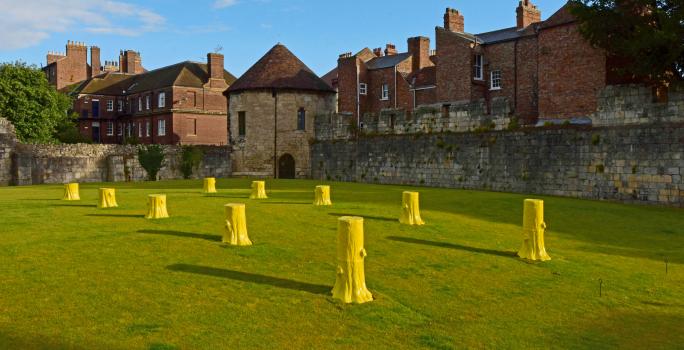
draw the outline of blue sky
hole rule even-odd
[[[103,61],[118,59],[119,49],[132,49],[141,52],[144,67],[152,69],[186,60],[205,61],[207,53],[221,46],[226,59],[225,68],[237,76],[243,73],[270,48],[278,42],[285,44],[318,74],[322,75],[335,66],[338,54],[349,51],[357,51],[365,47],[382,47],[389,42],[396,44],[399,51],[405,51],[407,37],[422,35],[431,37],[434,49],[434,27],[442,25],[445,7],[457,8],[464,14],[466,31],[476,33],[515,26],[515,9],[519,0],[359,0],[195,0],[191,1],[173,0],[0,0],[3,16],[0,20],[0,62],[20,60],[37,65],[45,64],[46,51],[63,51],[68,39],[101,47]],[[547,18],[564,4],[565,0],[532,0],[542,11],[542,18]]]

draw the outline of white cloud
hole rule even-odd
[[[214,8],[224,8],[236,5],[239,2],[236,0],[215,0],[214,4]]]
[[[0,0],[0,6],[3,10],[2,19],[0,23],[0,50],[14,50],[33,46],[48,38],[53,32],[74,32],[83,31],[93,33],[129,36],[135,36],[148,32],[161,30],[165,23],[165,18],[155,12],[139,6],[121,1],[97,0]]]

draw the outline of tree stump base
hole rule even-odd
[[[166,204],[166,195],[158,194],[148,195],[148,209],[147,213],[145,217],[147,219],[158,219],[169,218],[169,213],[168,215]]]
[[[521,258],[536,261],[545,261],[552,260],[545,250],[544,237],[546,226],[544,220],[544,204],[543,200],[527,199],[524,202],[523,235],[523,243],[518,255]]]
[[[337,265],[336,281],[332,293],[333,298],[340,300],[345,303],[364,303],[374,300],[371,292],[367,289],[365,281],[364,260],[367,254],[364,248],[364,233],[363,218],[346,216],[338,219]]]
[[[328,206],[332,205],[332,203],[330,197],[330,186],[318,185],[320,186],[316,186],[315,191],[315,196],[314,205],[319,206]]]
[[[70,201],[76,201],[80,200],[79,188],[79,184],[77,183],[70,183],[64,185],[64,191],[63,200]]]
[[[216,186],[215,188],[216,183],[216,179],[212,177],[210,178],[204,178],[203,183],[203,193],[208,194],[213,193],[217,193]]]
[[[253,181],[251,187],[252,191],[250,197],[250,199],[266,199],[268,198],[266,194],[265,187],[265,182],[263,181]]]
[[[251,240],[249,239],[246,225],[245,204],[235,203],[230,204],[226,204],[225,207],[226,221],[225,230],[222,241],[227,244],[235,246],[251,246],[252,244]]]
[[[118,207],[115,194],[115,189],[111,188],[100,188],[99,193],[98,208],[102,209],[109,208]]]
[[[401,215],[399,220],[401,224],[410,225],[424,225],[425,223],[422,219],[420,214],[419,203],[419,192],[414,192],[404,191],[402,197],[402,208]]]

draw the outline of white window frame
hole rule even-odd
[[[389,84],[383,84],[381,88],[381,100],[385,101],[388,100],[389,100]]]
[[[138,125],[138,138],[142,138],[143,137],[142,122],[139,122]]]
[[[158,96],[158,108],[164,108],[165,106],[165,92],[160,92]]]
[[[160,136],[166,136],[166,120],[164,119],[159,119],[158,122],[158,126],[157,135]]]
[[[483,68],[483,61],[484,63],[483,55],[477,53],[474,57],[474,63],[473,70],[474,68],[473,74],[473,78],[476,80],[482,80],[484,79]]]
[[[145,100],[146,110],[149,110],[150,108],[150,101],[151,99],[149,95],[147,95]]]
[[[106,135],[109,136],[114,136],[114,123],[112,122],[108,122],[107,124],[107,128]]]
[[[114,101],[112,100],[107,100],[107,110],[108,112],[112,112],[114,109]]]
[[[501,70],[492,70],[490,73],[490,90],[501,90],[502,88],[502,75]]]
[[[359,94],[362,95],[367,95],[368,85],[365,83],[359,83]]]
[[[138,97],[138,110],[139,112],[143,110],[142,99],[142,97]]]
[[[151,126],[150,121],[146,121],[146,137],[150,137],[151,130]]]
[[[123,124],[119,123],[117,125],[117,135],[119,136],[123,136]]]

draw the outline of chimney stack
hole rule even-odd
[[[385,56],[387,56],[396,55],[397,53],[396,47],[394,44],[388,43],[387,45],[386,43]]]
[[[224,55],[217,53],[208,53],[207,56],[208,71],[210,79],[224,79]]]
[[[464,31],[464,18],[458,10],[447,8],[444,17],[444,29],[454,32],[463,33]]]
[[[383,55],[383,51],[381,47],[379,48],[377,48],[373,49],[373,54],[377,57],[382,57]]]
[[[101,67],[102,69],[100,58],[100,48],[96,46],[91,46],[90,50],[91,66],[91,77],[101,74]]]
[[[430,60],[430,39],[426,37],[414,37],[408,39],[408,50],[412,57],[412,71],[417,71],[423,68],[433,65]]]
[[[132,74],[139,74],[143,73],[143,69],[141,63],[141,58],[139,53],[130,49],[125,51],[120,51],[120,59],[119,57],[120,65],[119,63],[121,73]]]
[[[528,0],[521,0],[516,10],[517,26],[518,29],[523,29],[530,25],[541,21],[541,11],[534,5]]]

